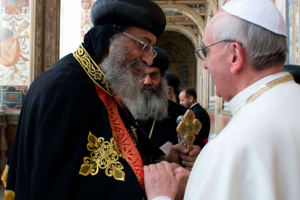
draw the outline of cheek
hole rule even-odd
[[[224,75],[225,75],[226,71],[225,66],[223,63],[224,63],[224,61],[216,62],[212,62],[214,61],[210,62],[208,66],[208,70],[212,77],[214,81],[218,81],[216,80],[218,79]]]
[[[218,97],[220,94],[220,90],[221,91],[225,90],[223,89],[225,88],[229,85],[230,81],[231,78],[226,70],[219,70],[214,72],[213,80],[216,87],[216,93],[218,93],[219,94]]]
[[[159,85],[161,83],[158,81],[153,81],[152,84],[156,89]]]
[[[139,60],[138,57],[139,59],[142,55],[142,52],[138,50],[133,50],[127,53],[129,53],[128,56],[129,54],[128,59],[129,57],[130,61],[135,60]]]
[[[220,85],[220,82],[222,82],[222,75],[220,78],[220,73],[217,71],[213,71],[212,70],[211,75],[213,82],[216,86]]]

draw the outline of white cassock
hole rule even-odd
[[[229,104],[229,108],[233,116],[231,120],[217,138],[207,144],[197,159],[190,176],[185,194],[185,200],[300,200],[300,85],[292,81],[282,83],[266,91],[251,103],[244,105],[248,98],[262,87],[271,81],[279,77],[286,76],[287,72],[280,73],[268,76],[258,81],[242,91],[231,100]]]
[[[282,83],[266,91],[251,103],[244,105],[248,98],[253,94],[257,92],[260,88],[276,78],[288,75],[287,71],[268,76],[258,81],[245,89],[233,98],[228,105],[233,117],[218,137],[207,144],[198,157],[190,175],[185,193],[184,200],[300,200],[300,85],[292,81]]]

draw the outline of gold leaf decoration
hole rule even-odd
[[[122,156],[119,151],[113,138],[110,139],[111,142],[105,141],[103,137],[98,138],[89,131],[87,149],[91,152],[89,157],[84,157],[84,164],[82,164],[79,174],[86,176],[91,175],[93,176],[99,173],[99,169],[105,169],[105,174],[109,177],[113,176],[116,180],[125,181],[125,174],[122,170],[124,169],[123,165],[117,160]]]
[[[5,190],[4,196],[4,200],[14,200],[15,198],[15,193],[13,191],[9,190]]]

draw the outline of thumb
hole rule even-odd
[[[189,152],[187,148],[186,147],[185,148],[183,144],[179,143],[180,144],[173,145],[171,149],[171,150],[186,154],[187,153]]]
[[[180,183],[181,179],[187,177],[188,179],[188,175],[184,173],[177,173],[175,176],[175,178],[178,184]]]

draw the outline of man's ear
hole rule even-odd
[[[189,102],[192,102],[194,100],[193,96],[189,96],[191,97],[188,97]]]
[[[241,68],[243,63],[244,57],[244,49],[243,49],[241,44],[237,42],[235,42],[230,44],[230,61],[231,65],[230,68],[230,72],[234,74],[238,72]]]

